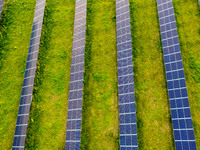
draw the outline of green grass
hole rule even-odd
[[[199,120],[200,108],[199,102],[200,96],[200,43],[200,23],[199,8],[199,4],[197,0],[189,0],[191,1],[183,0],[174,0],[174,5],[177,23],[179,38],[180,42],[184,69],[185,70],[186,84],[187,86],[190,105],[193,123],[194,127],[195,135],[197,146],[200,150],[200,118]]]
[[[39,59],[37,68],[37,72],[35,81],[34,94],[33,100],[31,108],[29,124],[28,129],[28,135],[26,139],[26,149],[64,149],[66,132],[67,114],[68,95],[69,87],[70,68],[71,60],[73,29],[74,16],[75,0],[68,1],[64,0],[54,1],[56,0],[47,0],[46,5],[42,36],[39,54]]]
[[[26,141],[26,149],[64,149],[65,144],[69,83],[72,43],[74,16],[75,0],[62,0],[58,1],[52,0],[47,0],[37,70],[34,89],[34,94],[31,109],[28,130]],[[110,150],[119,149],[119,124],[118,109],[117,86],[117,70],[115,8],[115,0],[106,0],[102,1],[88,0],[87,13],[87,29],[86,40],[85,63],[84,84],[81,149]],[[138,141],[140,149],[161,149],[163,150],[174,149],[172,128],[166,82],[157,12],[156,0],[130,0],[133,49],[136,102],[138,129]],[[25,67],[34,13],[35,1],[27,0],[7,1],[3,14],[3,19],[0,23],[0,135],[0,149],[11,149],[14,133]],[[198,0],[173,0],[174,4],[185,72],[196,139],[198,148],[200,145],[200,119],[199,121],[200,107],[198,101],[200,97],[200,29],[200,20]]]
[[[115,0],[103,0],[105,1],[88,0],[87,13],[87,32],[86,43],[85,66],[84,89],[84,94],[82,128],[81,147],[82,149],[101,150],[105,149],[108,150],[114,149],[118,149],[119,145],[119,125],[117,91],[117,76],[116,45],[116,40],[115,15]]]
[[[131,16],[132,33],[133,49],[133,55],[135,83],[136,103],[137,116],[138,130],[138,143],[140,149],[160,149],[165,150],[174,149],[173,141],[172,126],[170,119],[169,101],[167,95],[166,80],[163,61],[162,47],[161,45],[160,34],[156,4],[156,0],[130,0]]]
[[[1,76],[0,83],[0,142],[0,149],[6,150],[7,149],[11,149],[12,144],[14,136],[15,127],[17,116],[20,98],[24,73],[30,38],[34,12],[35,0],[16,0],[14,1],[9,1],[5,3],[4,8],[2,19],[0,23],[0,78]]]

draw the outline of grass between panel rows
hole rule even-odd
[[[160,34],[156,4],[156,0],[130,0],[131,16],[132,33],[133,49],[133,56],[135,79],[136,106],[137,113],[138,133],[138,143],[140,149],[161,149],[163,150],[174,149],[173,142],[172,125],[170,119],[170,110],[166,87],[166,80],[163,61],[162,47],[160,38]]]
[[[185,71],[186,83],[188,91],[189,100],[194,128],[195,135],[197,146],[199,149],[200,147],[200,107],[199,101],[200,97],[200,50],[200,23],[199,6],[199,2],[196,0],[192,0],[188,1],[184,0],[173,0],[174,6],[177,24],[178,31],[181,48],[183,63],[184,69]]]
[[[116,46],[116,39],[115,16],[115,0],[103,0],[105,1],[88,0],[87,13],[87,32],[86,43],[85,66],[84,89],[84,100],[82,126],[81,149],[101,150],[104,149],[109,150],[114,149],[118,149],[119,137],[119,125],[117,91],[117,73]]]
[[[28,135],[26,139],[26,149],[64,149],[66,133],[68,93],[69,89],[70,68],[71,60],[72,43],[73,31],[74,13],[75,5],[75,0],[68,1],[64,0],[54,1],[56,0],[47,0],[46,5],[42,36],[37,67],[37,72],[35,80],[34,95],[32,104],[31,109],[28,130]]]
[[[4,150],[7,149],[11,149],[14,136],[16,122],[22,86],[23,79],[28,51],[29,44],[34,13],[35,4],[36,0],[16,0],[14,1],[6,1],[5,3],[1,21],[0,24],[0,84],[0,149]]]

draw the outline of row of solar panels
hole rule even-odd
[[[157,0],[157,3],[162,41],[166,72],[167,81],[170,103],[175,144],[177,150],[189,149],[190,150],[195,150],[196,146],[188,98],[180,49],[172,0]],[[131,149],[134,150],[138,149],[135,101],[133,69],[132,47],[130,21],[129,0],[116,0],[116,15],[117,37],[117,50],[118,72],[118,87],[120,131],[120,149],[125,150]],[[70,81],[70,85],[68,111],[66,139],[65,149],[73,150],[76,149],[80,149],[81,131],[82,102],[84,63],[85,43],[86,14],[87,0],[77,0],[76,3],[74,26],[73,44],[72,55]],[[37,61],[44,13],[45,5],[46,0],[37,0],[29,48],[23,85],[17,120],[13,144],[13,149],[24,149],[27,128],[33,88]],[[3,4],[2,0],[0,7],[2,11]]]
[[[118,75],[118,87],[119,109],[119,118],[120,140],[120,149],[123,150],[138,150],[137,133],[136,117],[135,100],[134,86],[133,69],[132,46],[131,33],[130,20],[129,1],[130,0],[116,0],[116,16],[117,38],[117,53]]]
[[[159,19],[163,51],[165,67],[167,80],[168,91],[170,103],[172,123],[173,125],[174,137],[176,150],[196,150],[196,145],[190,109],[187,91],[182,60],[181,55],[179,40],[177,30],[173,4],[172,0],[157,0],[157,4]]]
[[[65,149],[68,150],[80,150],[81,130],[82,109],[82,98],[83,88],[84,62],[85,46],[86,18],[87,0],[77,0],[76,3],[75,10],[74,31],[73,38],[72,59],[71,63],[70,84],[69,95],[68,108],[67,127],[66,136]]]
[[[16,125],[15,132],[12,149],[15,150],[20,150],[24,149],[28,122],[31,103],[34,83],[35,74],[37,62],[39,49],[40,40],[42,28],[43,20],[45,5],[46,0],[37,0],[36,4],[34,17],[33,22],[31,37],[30,41],[28,54],[27,59],[25,72],[23,84],[22,89],[20,102]]]

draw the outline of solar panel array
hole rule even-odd
[[[1,15],[4,3],[4,0],[1,0],[0,3],[0,18],[1,16]]]
[[[23,84],[18,114],[13,144],[12,149],[15,150],[20,150],[24,149],[28,122],[30,109],[32,99],[32,95],[34,83],[35,74],[38,56],[39,47],[41,34],[42,28],[43,20],[45,5],[46,0],[37,0],[36,5],[34,18],[33,23],[31,36],[28,54]]]
[[[170,100],[171,114],[173,127],[176,150],[196,150],[196,145],[193,127],[190,109],[185,79],[181,54],[180,47],[177,30],[174,11],[173,6],[172,0],[157,0],[157,5],[159,17],[160,26],[162,43],[166,74],[167,80],[169,99]]]
[[[76,0],[75,16],[74,27],[73,41],[72,58],[71,65],[70,84],[69,95],[68,110],[67,127],[66,136],[66,140],[65,149],[68,150],[79,150],[80,148],[81,132],[81,127],[82,107],[82,101],[83,85],[84,65],[85,44],[86,22],[86,21],[87,0]]]
[[[137,133],[136,117],[135,100],[134,86],[133,69],[132,46],[131,33],[130,20],[129,1],[130,0],[116,0],[116,14],[117,36],[117,50],[118,72],[118,89],[119,105],[120,137],[120,149],[123,150],[138,150]]]

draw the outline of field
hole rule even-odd
[[[119,135],[119,126],[118,128],[119,121],[118,116],[117,83],[117,65],[116,46],[116,42],[115,13],[115,1],[113,0],[98,1],[94,0],[88,0],[87,29],[86,46],[85,73],[84,90],[83,115],[82,138],[82,149],[118,149]],[[107,10],[111,10],[108,12]]]
[[[26,142],[26,149],[64,149],[66,128],[69,83],[74,21],[75,5],[75,0],[62,0],[58,1],[52,0],[47,0],[46,4],[43,28],[33,96]],[[119,149],[119,127],[117,87],[117,64],[115,0],[106,0],[102,1],[88,0],[87,9],[87,21],[85,63],[84,82],[81,149],[114,150]],[[133,57],[137,115],[138,131],[138,139],[139,149],[160,149],[165,150],[174,149],[173,135],[167,90],[165,72],[157,11],[156,0],[130,0],[132,38],[133,48]],[[0,131],[0,149],[11,149],[15,127],[26,61],[34,13],[35,1],[26,0],[6,1],[0,24]],[[200,20],[198,0],[173,0],[175,10],[184,67],[187,85],[188,90],[197,146],[200,147],[200,119],[199,121],[200,107],[198,101],[200,97]]]

